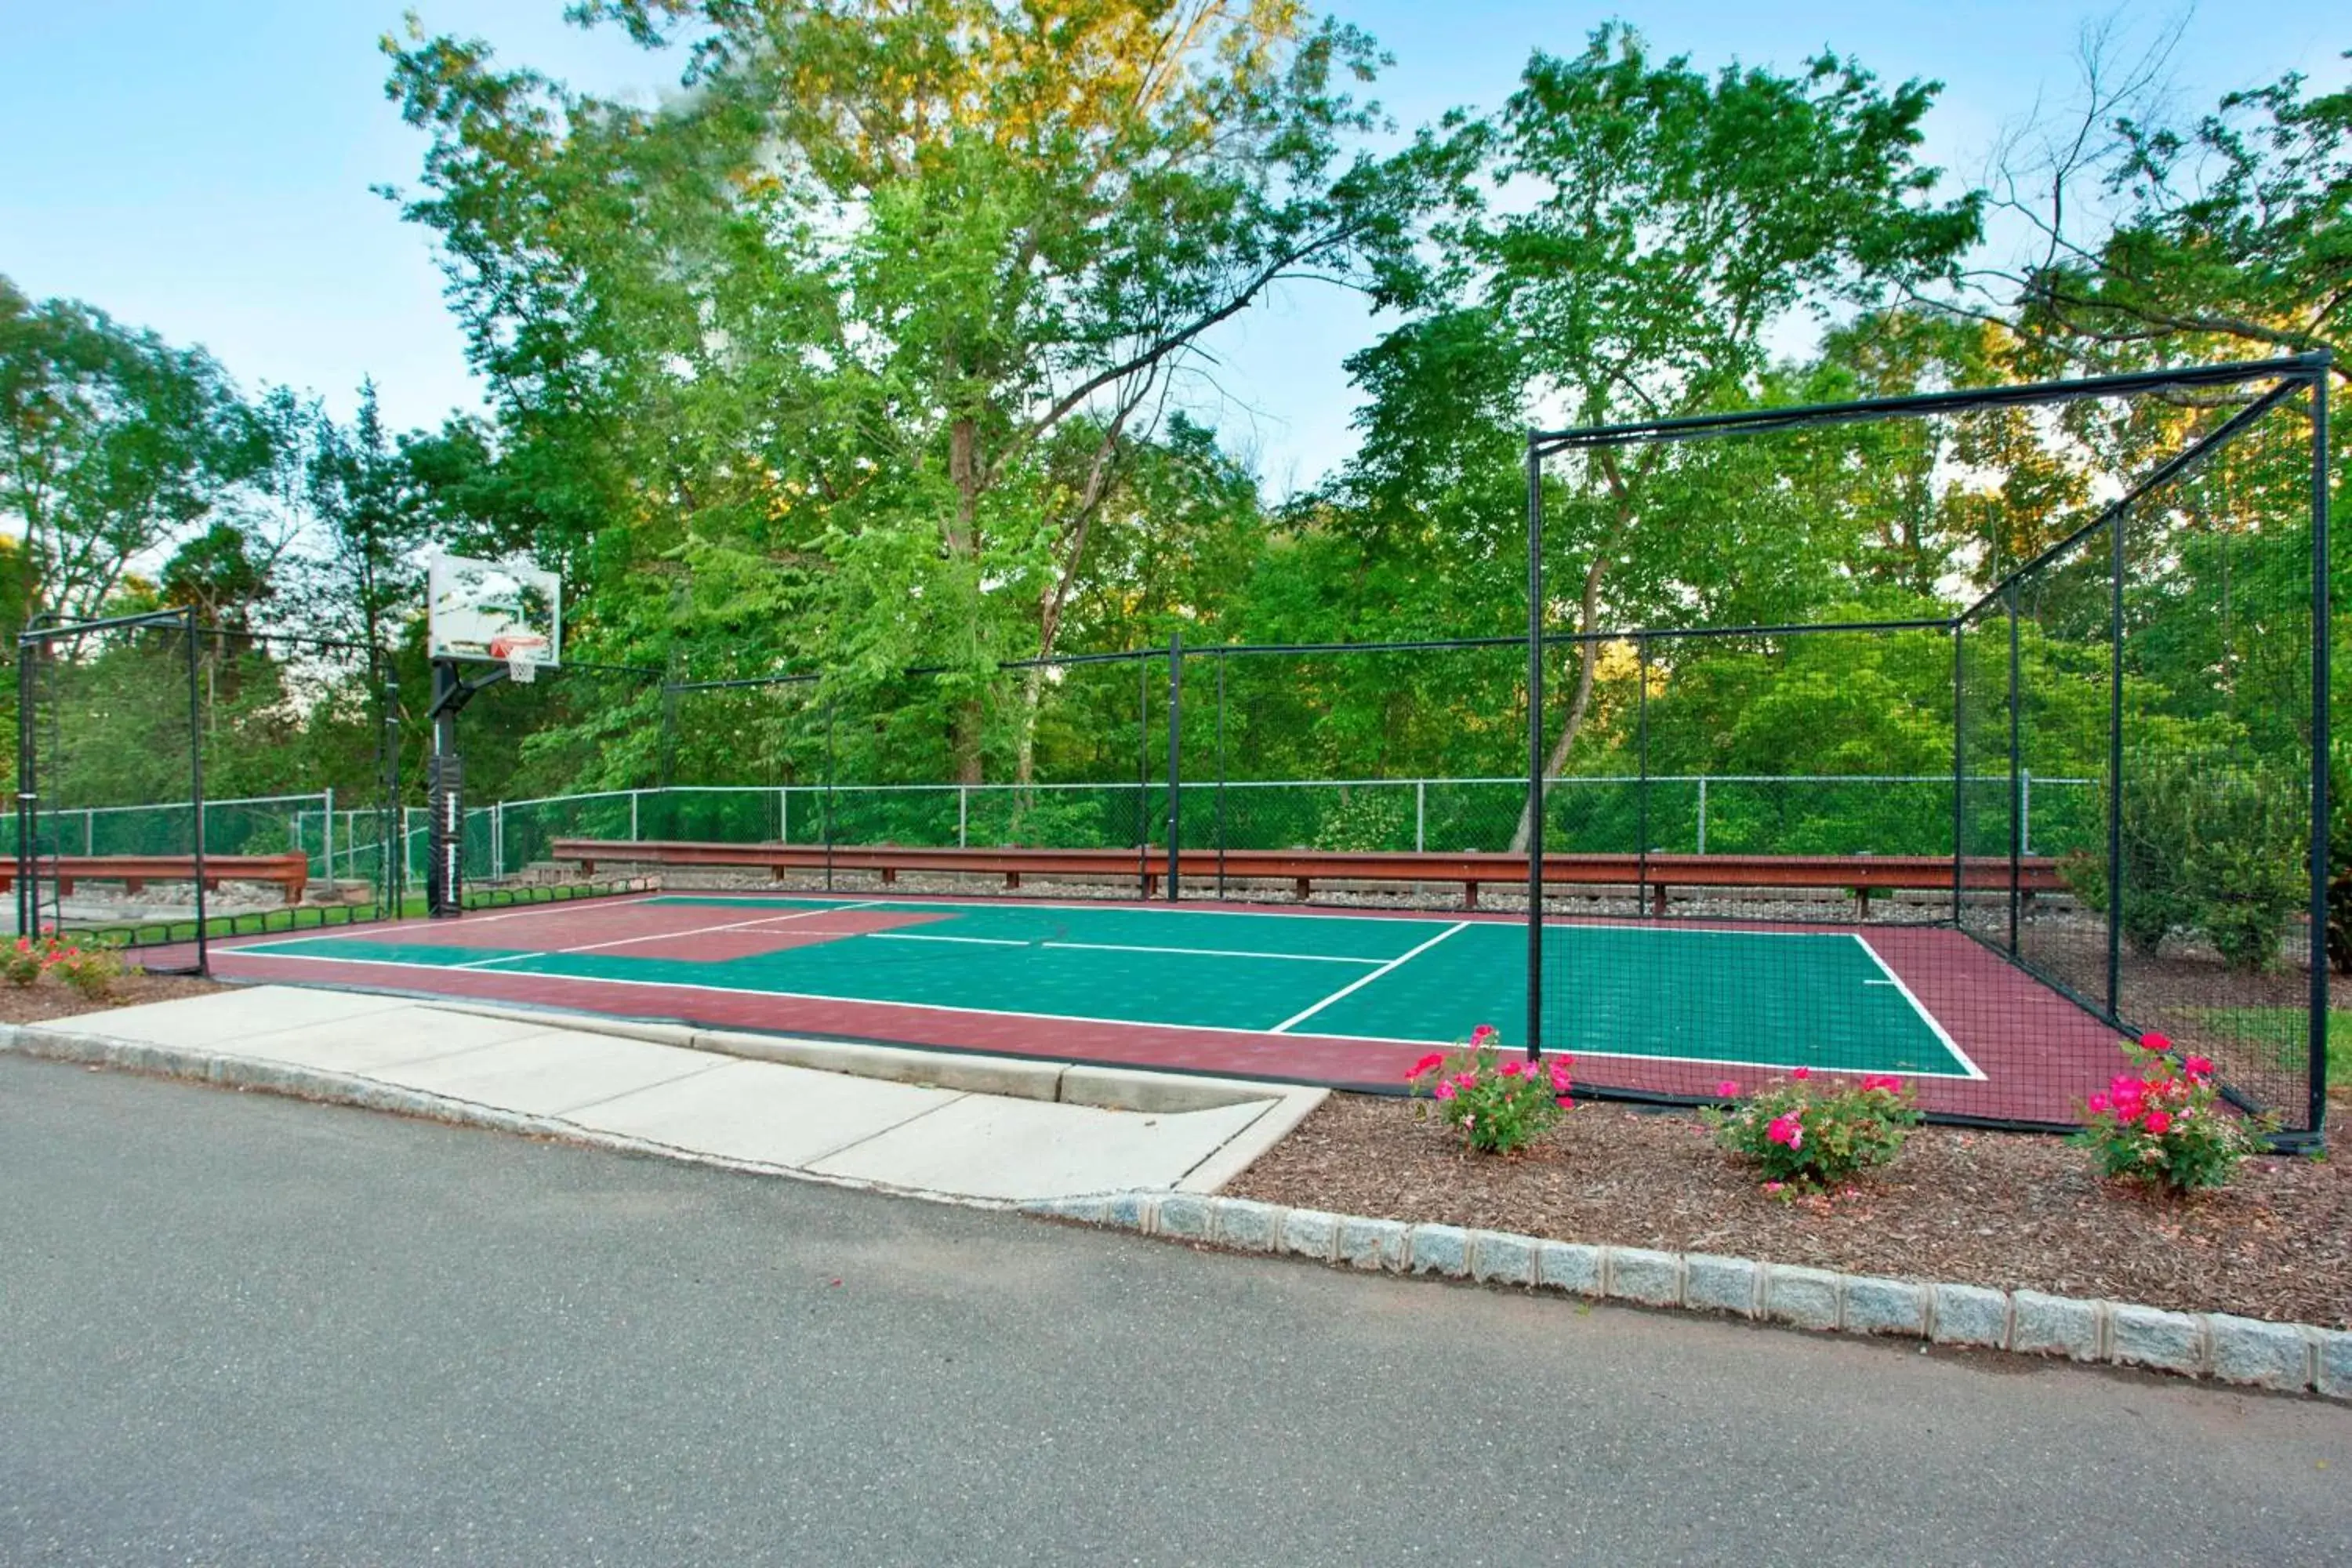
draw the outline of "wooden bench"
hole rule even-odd
[[[79,881],[119,881],[128,893],[139,893],[148,883],[192,882],[195,875],[194,858],[187,855],[153,856],[72,856],[44,858],[38,868],[40,880],[55,885],[60,896],[70,896]],[[214,891],[225,881],[249,881],[277,884],[284,889],[287,904],[299,904],[306,891],[310,870],[309,858],[299,851],[269,856],[207,855],[205,860],[205,886]],[[19,864],[12,858],[0,864],[0,892],[15,889]]]
[[[877,872],[887,886],[902,871],[1002,875],[1008,889],[1019,889],[1024,876],[1139,878],[1148,898],[1169,870],[1166,850],[836,846],[566,839],[553,841],[551,855],[593,872],[597,862],[762,868],[780,878],[790,871],[825,868]],[[1864,905],[1878,891],[1951,889],[1956,875],[1949,857],[1555,854],[1544,858],[1545,886],[1640,889],[1664,915],[1671,889],[1722,888],[1851,890]],[[1465,908],[1475,909],[1482,885],[1525,886],[1528,868],[1525,856],[1496,852],[1378,852],[1232,849],[1186,851],[1177,865],[1186,878],[1288,880],[1304,900],[1316,882],[1460,883]],[[1962,887],[1976,892],[2007,890],[2012,883],[2006,858],[1970,858],[1961,868]],[[2036,857],[2019,863],[2015,883],[2024,894],[2062,891],[2067,887],[2055,859]]]

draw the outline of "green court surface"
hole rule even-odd
[[[1029,903],[670,895],[615,905],[554,907],[534,915],[275,940],[236,949],[256,958],[499,973],[759,997],[809,998],[1108,1026],[1158,1026],[1446,1046],[1491,1023],[1517,1045],[1526,1007],[1527,928],[1514,921]],[[1545,928],[1546,1047],[1559,1051],[1672,1061],[1965,1078],[1981,1076],[1859,933],[1561,923]]]

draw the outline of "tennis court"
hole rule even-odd
[[[1459,1041],[1484,1022],[1520,1045],[1528,953],[1525,922],[1506,917],[925,898],[657,894],[238,943],[216,950],[225,978],[352,985],[776,1032],[1391,1088],[1412,1056]],[[1911,927],[1757,928],[1563,920],[1546,923],[1547,1050],[1575,1055],[1580,1082],[1636,1089],[1794,1068],[1906,1076],[1933,1102],[1939,1085],[1971,1104],[2015,1101],[2025,1089],[1995,1083],[2021,1009],[2046,1008],[2034,1059],[2046,1070],[2052,1047],[2104,1070],[2114,1039],[2039,986],[2014,987],[2011,970],[1956,932]],[[2005,1014],[2000,1032],[1970,1027],[1990,1004]]]

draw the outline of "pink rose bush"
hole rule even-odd
[[[1570,1058],[1555,1057],[1538,1060],[1501,1058],[1498,1032],[1482,1024],[1465,1045],[1450,1053],[1430,1053],[1413,1064],[1406,1078],[1414,1097],[1427,1096],[1472,1152],[1509,1154],[1533,1142],[1572,1104]]]
[[[1885,1164],[1898,1153],[1908,1130],[1921,1120],[1912,1096],[1896,1076],[1874,1074],[1826,1086],[1808,1068],[1800,1067],[1785,1080],[1775,1080],[1742,1099],[1738,1083],[1727,1079],[1717,1086],[1718,1098],[1729,1103],[1701,1110],[1721,1148],[1759,1167],[1769,1194],[1841,1185],[1865,1169]]]
[[[21,936],[0,950],[0,976],[16,987],[30,987],[52,973],[70,987],[92,999],[102,999],[123,972],[123,964],[110,950],[96,947],[86,948],[58,938],[52,930],[45,929],[37,939]]]
[[[2152,1032],[2123,1046],[2134,1069],[2112,1078],[2106,1092],[2089,1095],[2084,1102],[2083,1128],[2074,1142],[2091,1152],[2095,1166],[2108,1178],[2143,1183],[2175,1195],[2224,1185],[2239,1163],[2260,1147],[2260,1134],[2267,1125],[2233,1114],[2222,1101],[2211,1060],[2192,1054],[2176,1063],[2168,1037]]]

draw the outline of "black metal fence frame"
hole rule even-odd
[[[1544,460],[1560,452],[1769,434],[1809,427],[2066,404],[2093,399],[2232,389],[2271,384],[2244,407],[2152,468],[2091,521],[2006,574],[1974,603],[1948,618],[1900,623],[1901,626],[1947,631],[1954,639],[1954,923],[1959,926],[1966,852],[1962,831],[1963,742],[1960,732],[1964,626],[1991,605],[2007,603],[2011,626],[2010,765],[2012,797],[2021,779],[2015,595],[2019,584],[2105,527],[2111,529],[2116,566],[2110,616],[2108,826],[2110,870],[2120,859],[2124,623],[2124,519],[2136,501],[2194,469],[2276,407],[2307,392],[2311,412],[2311,758],[2308,880],[2309,973],[2305,1128],[2284,1142],[2319,1144],[2326,1115],[2329,970],[2326,950],[2329,852],[2329,687],[2328,395],[2332,359],[2325,351],[2297,356],[1875,399],[1760,409],[1528,433],[1526,443],[1527,520],[1528,791],[1537,814],[1549,784],[1544,740],[1543,649],[1564,641],[1634,642],[1645,660],[1650,639],[1693,636],[1789,633],[1805,628],[1667,629],[1561,635],[1544,630]],[[2021,820],[2011,801],[2010,942],[1979,942],[2118,1032],[2137,1033],[2119,1014],[2119,900],[2109,899],[2106,996],[2090,999],[2021,960],[2016,935]],[[1528,843],[1527,1053],[1539,1056],[1545,1033],[1542,962],[1544,834],[1536,830]]]
[[[208,974],[213,931],[207,887],[201,638],[240,638],[318,652],[367,657],[370,691],[378,703],[377,773],[383,795],[378,807],[386,836],[373,912],[320,910],[320,926],[390,917],[400,910],[404,894],[398,852],[399,788],[396,687],[377,649],[362,643],[289,633],[234,630],[205,625],[193,605],[68,623],[45,612],[33,617],[17,638],[18,707],[16,874],[16,910],[18,932],[32,935],[40,925],[42,859],[39,839],[42,764],[38,731],[40,656],[52,645],[110,633],[150,629],[176,631],[184,641],[194,914],[187,931],[194,963],[184,970],[156,972]],[[160,934],[153,944],[142,940],[143,926],[135,928],[127,945],[179,945],[177,919],[153,923]],[[231,916],[231,934],[242,934],[243,917]]]

